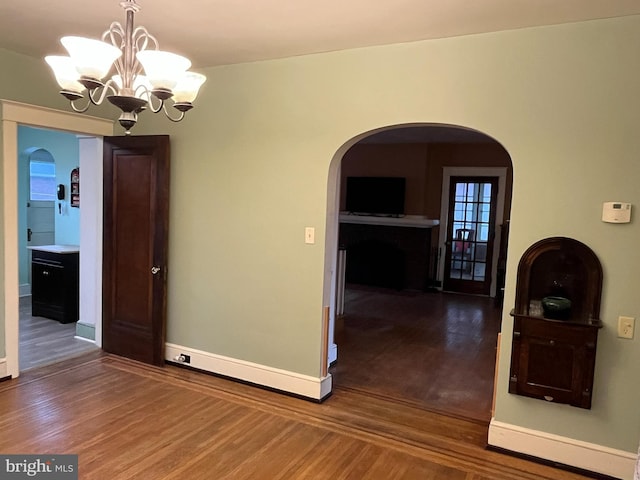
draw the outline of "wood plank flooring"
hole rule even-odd
[[[32,317],[31,312],[31,296],[20,297],[19,310],[19,363],[21,371],[59,361],[67,358],[98,349],[94,343],[75,338],[76,323],[62,324],[55,320],[42,317]]]
[[[237,480],[250,479],[354,479],[549,480],[577,480],[586,477],[485,450],[486,428],[478,423],[435,414],[424,409],[338,387],[324,403],[318,404],[172,366],[159,368],[100,353],[92,353],[57,364],[31,370],[16,379],[0,383],[0,451],[7,454],[75,453],[79,455],[79,473],[82,480],[125,479],[232,479]]]
[[[338,360],[332,370],[334,385],[360,392],[409,403],[435,411],[481,421],[488,425],[491,415],[497,335],[500,329],[501,309],[495,306],[493,299],[476,296],[436,293],[411,293],[351,285],[346,290],[345,301],[344,328],[335,336],[338,347]]]

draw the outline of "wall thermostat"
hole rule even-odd
[[[631,216],[631,204],[622,202],[605,202],[603,205],[602,221],[610,223],[629,223]]]

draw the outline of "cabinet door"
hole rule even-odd
[[[45,305],[52,308],[63,308],[64,292],[64,268],[60,265],[52,265],[44,263],[32,262],[32,301],[37,314],[37,307],[41,305]]]
[[[541,320],[520,318],[516,321],[514,333],[514,353],[511,376],[510,392],[559,403],[565,403],[584,408],[590,408],[597,330],[573,325],[564,325],[560,323]]]

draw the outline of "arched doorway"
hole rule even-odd
[[[335,181],[333,196],[336,205],[330,205],[328,227],[334,225],[335,256],[335,273],[332,277],[333,335],[335,342],[332,372],[334,387],[345,386],[414,403],[438,411],[488,421],[491,414],[496,343],[501,321],[501,295],[511,197],[512,166],[509,155],[499,143],[481,132],[451,125],[413,124],[395,126],[366,133],[352,140],[334,162],[330,184]],[[444,274],[452,274],[451,262],[461,261],[451,254],[451,233],[469,225],[484,231],[475,238],[472,273],[483,272],[484,295],[456,295],[442,292]],[[452,178],[461,179],[463,174],[467,191],[490,184],[494,190],[491,221],[481,198],[461,203],[449,188]],[[370,186],[374,196],[371,211],[352,211],[351,205],[363,205],[352,199],[355,184],[356,194],[365,197],[372,192],[358,191],[357,181],[374,179]],[[399,178],[404,184],[402,210],[398,209],[398,192],[391,185]],[[373,211],[381,198],[393,205],[382,212]],[[381,191],[386,181],[389,191]]]

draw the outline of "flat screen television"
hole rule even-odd
[[[348,212],[358,214],[398,216],[404,215],[406,179],[402,177],[347,177],[346,188],[346,203],[345,207]]]

